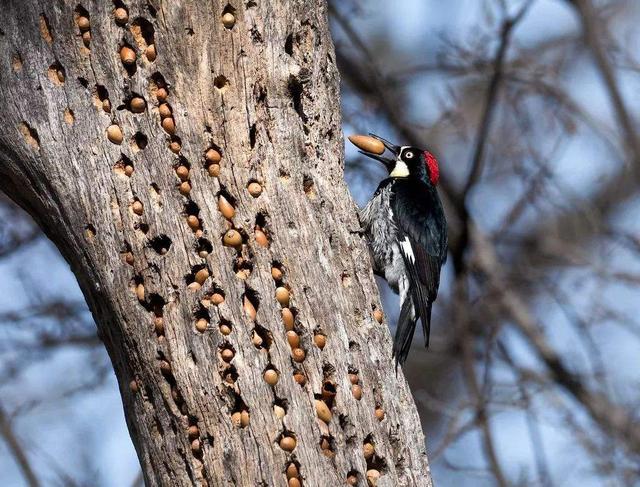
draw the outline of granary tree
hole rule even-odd
[[[338,75],[324,1],[163,2],[159,0],[95,1],[6,0],[2,5],[0,39],[0,108],[4,122],[0,131],[0,188],[30,214],[60,250],[77,277],[118,378],[126,419],[148,485],[430,485],[430,474],[417,412],[403,375],[395,370],[388,333],[353,202],[344,183]]]

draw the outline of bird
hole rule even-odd
[[[361,226],[368,245],[374,272],[385,279],[392,290],[400,296],[400,312],[393,344],[393,354],[397,366],[406,363],[418,319],[422,322],[426,348],[429,344],[432,304],[436,300],[440,281],[441,268],[446,263],[448,246],[446,217],[437,189],[440,173],[438,160],[430,151],[410,146],[398,146],[374,134],[369,134],[375,141],[365,136],[353,136],[354,145],[362,149],[358,152],[382,163],[388,171],[388,177],[382,180],[371,198],[359,213]],[[357,137],[369,139],[368,144],[357,143]],[[385,149],[391,153],[392,157],[383,156]]]

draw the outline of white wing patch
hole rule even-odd
[[[400,241],[401,248],[403,253],[408,259],[412,264],[415,264],[415,258],[409,238],[406,235],[403,240]]]

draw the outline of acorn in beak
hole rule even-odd
[[[360,149],[359,152],[364,155],[383,163],[387,168],[391,168],[395,163],[397,157],[400,151],[400,146],[395,145],[385,139],[374,134],[370,133],[369,136],[359,135],[355,135],[347,137],[353,144]],[[381,156],[385,152],[385,149],[391,152],[395,156],[392,158]]]

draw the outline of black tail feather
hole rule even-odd
[[[393,355],[396,360],[396,366],[401,365],[406,361],[411,345],[417,321],[415,314],[412,309],[412,302],[410,298],[407,298],[402,304],[394,339],[393,350]]]
[[[422,325],[425,342],[425,348],[429,347],[430,330],[431,324],[431,320],[432,302],[428,301],[426,305],[423,309],[423,314],[420,315]]]

